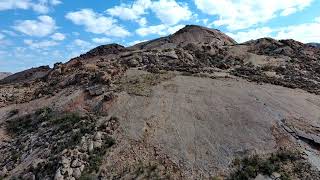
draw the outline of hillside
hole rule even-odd
[[[31,69],[11,75],[0,81],[0,169],[0,177],[7,179],[19,178],[24,179],[216,179],[250,179],[259,178],[320,179],[320,135],[320,96],[320,49],[294,40],[275,40],[268,37],[239,44],[218,30],[193,25],[189,25],[174,34],[126,48],[117,44],[100,46],[65,63],[56,63],[53,68],[45,66]]]
[[[11,75],[11,73],[5,72],[0,72],[0,80],[10,75]]]

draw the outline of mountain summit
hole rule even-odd
[[[220,31],[194,25],[190,25],[171,35],[129,47],[113,44],[100,46],[65,63],[56,63],[53,68],[46,66],[34,68],[17,73],[0,80],[0,170],[0,178],[9,179],[180,179],[280,179],[320,179],[319,171],[320,167],[320,124],[319,120],[320,108],[320,49],[294,40],[279,40],[264,38],[239,44]]]
[[[175,33],[166,37],[161,38],[141,43],[138,44],[132,47],[135,49],[149,49],[162,48],[160,49],[169,48],[182,47],[187,45],[188,44],[192,43],[193,44],[213,44],[221,46],[227,45],[231,45],[236,44],[236,41],[235,41],[231,38],[218,30],[208,28],[194,25],[188,25],[186,26]]]

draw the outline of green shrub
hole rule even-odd
[[[21,117],[17,118],[7,121],[6,127],[9,133],[15,135],[19,135],[26,132],[33,132],[37,127],[36,128],[36,123],[34,123],[31,116],[29,115],[28,115]]]
[[[109,148],[115,144],[115,140],[113,138],[109,137],[107,137],[103,142],[102,146],[103,147],[94,149],[94,151],[90,153],[88,164],[90,165],[86,168],[86,172],[89,173],[98,172],[100,166],[101,166],[103,159],[104,156]]]
[[[277,172],[281,171],[281,165],[283,164],[301,159],[298,152],[294,152],[285,150],[280,150],[277,152],[272,154],[267,158],[261,158],[257,155],[245,157],[241,160],[239,159],[235,159],[234,161],[234,165],[238,168],[235,172],[231,173],[230,178],[228,179],[237,180],[244,180],[254,178],[259,174],[267,175],[270,176],[273,172]],[[283,175],[283,179],[290,179],[288,174],[285,172],[280,172],[281,175]]]
[[[78,179],[81,180],[97,180],[98,178],[96,175],[84,173],[85,174],[81,175],[82,176]]]

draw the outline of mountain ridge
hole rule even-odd
[[[295,179],[319,179],[320,161],[319,142],[320,86],[320,49],[292,40],[275,40],[268,37],[239,44],[229,37],[219,31],[197,26],[187,26],[172,35],[129,47],[113,44],[99,46],[65,63],[56,63],[53,68],[44,66],[23,71],[12,75],[0,81],[0,154],[0,177],[7,179],[13,178],[28,179],[141,179],[205,179],[213,178],[234,179],[253,179],[263,175],[271,178],[274,174]]]

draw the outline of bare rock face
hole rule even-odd
[[[320,161],[320,126],[319,122],[320,106],[320,49],[294,40],[279,40],[264,38],[239,44],[218,30],[192,25],[188,25],[174,34],[132,46],[127,48],[117,44],[112,44],[100,46],[65,63],[56,63],[53,68],[46,66],[34,68],[17,73],[0,80],[0,160],[0,179],[196,179],[252,179],[256,178],[319,179]]]

